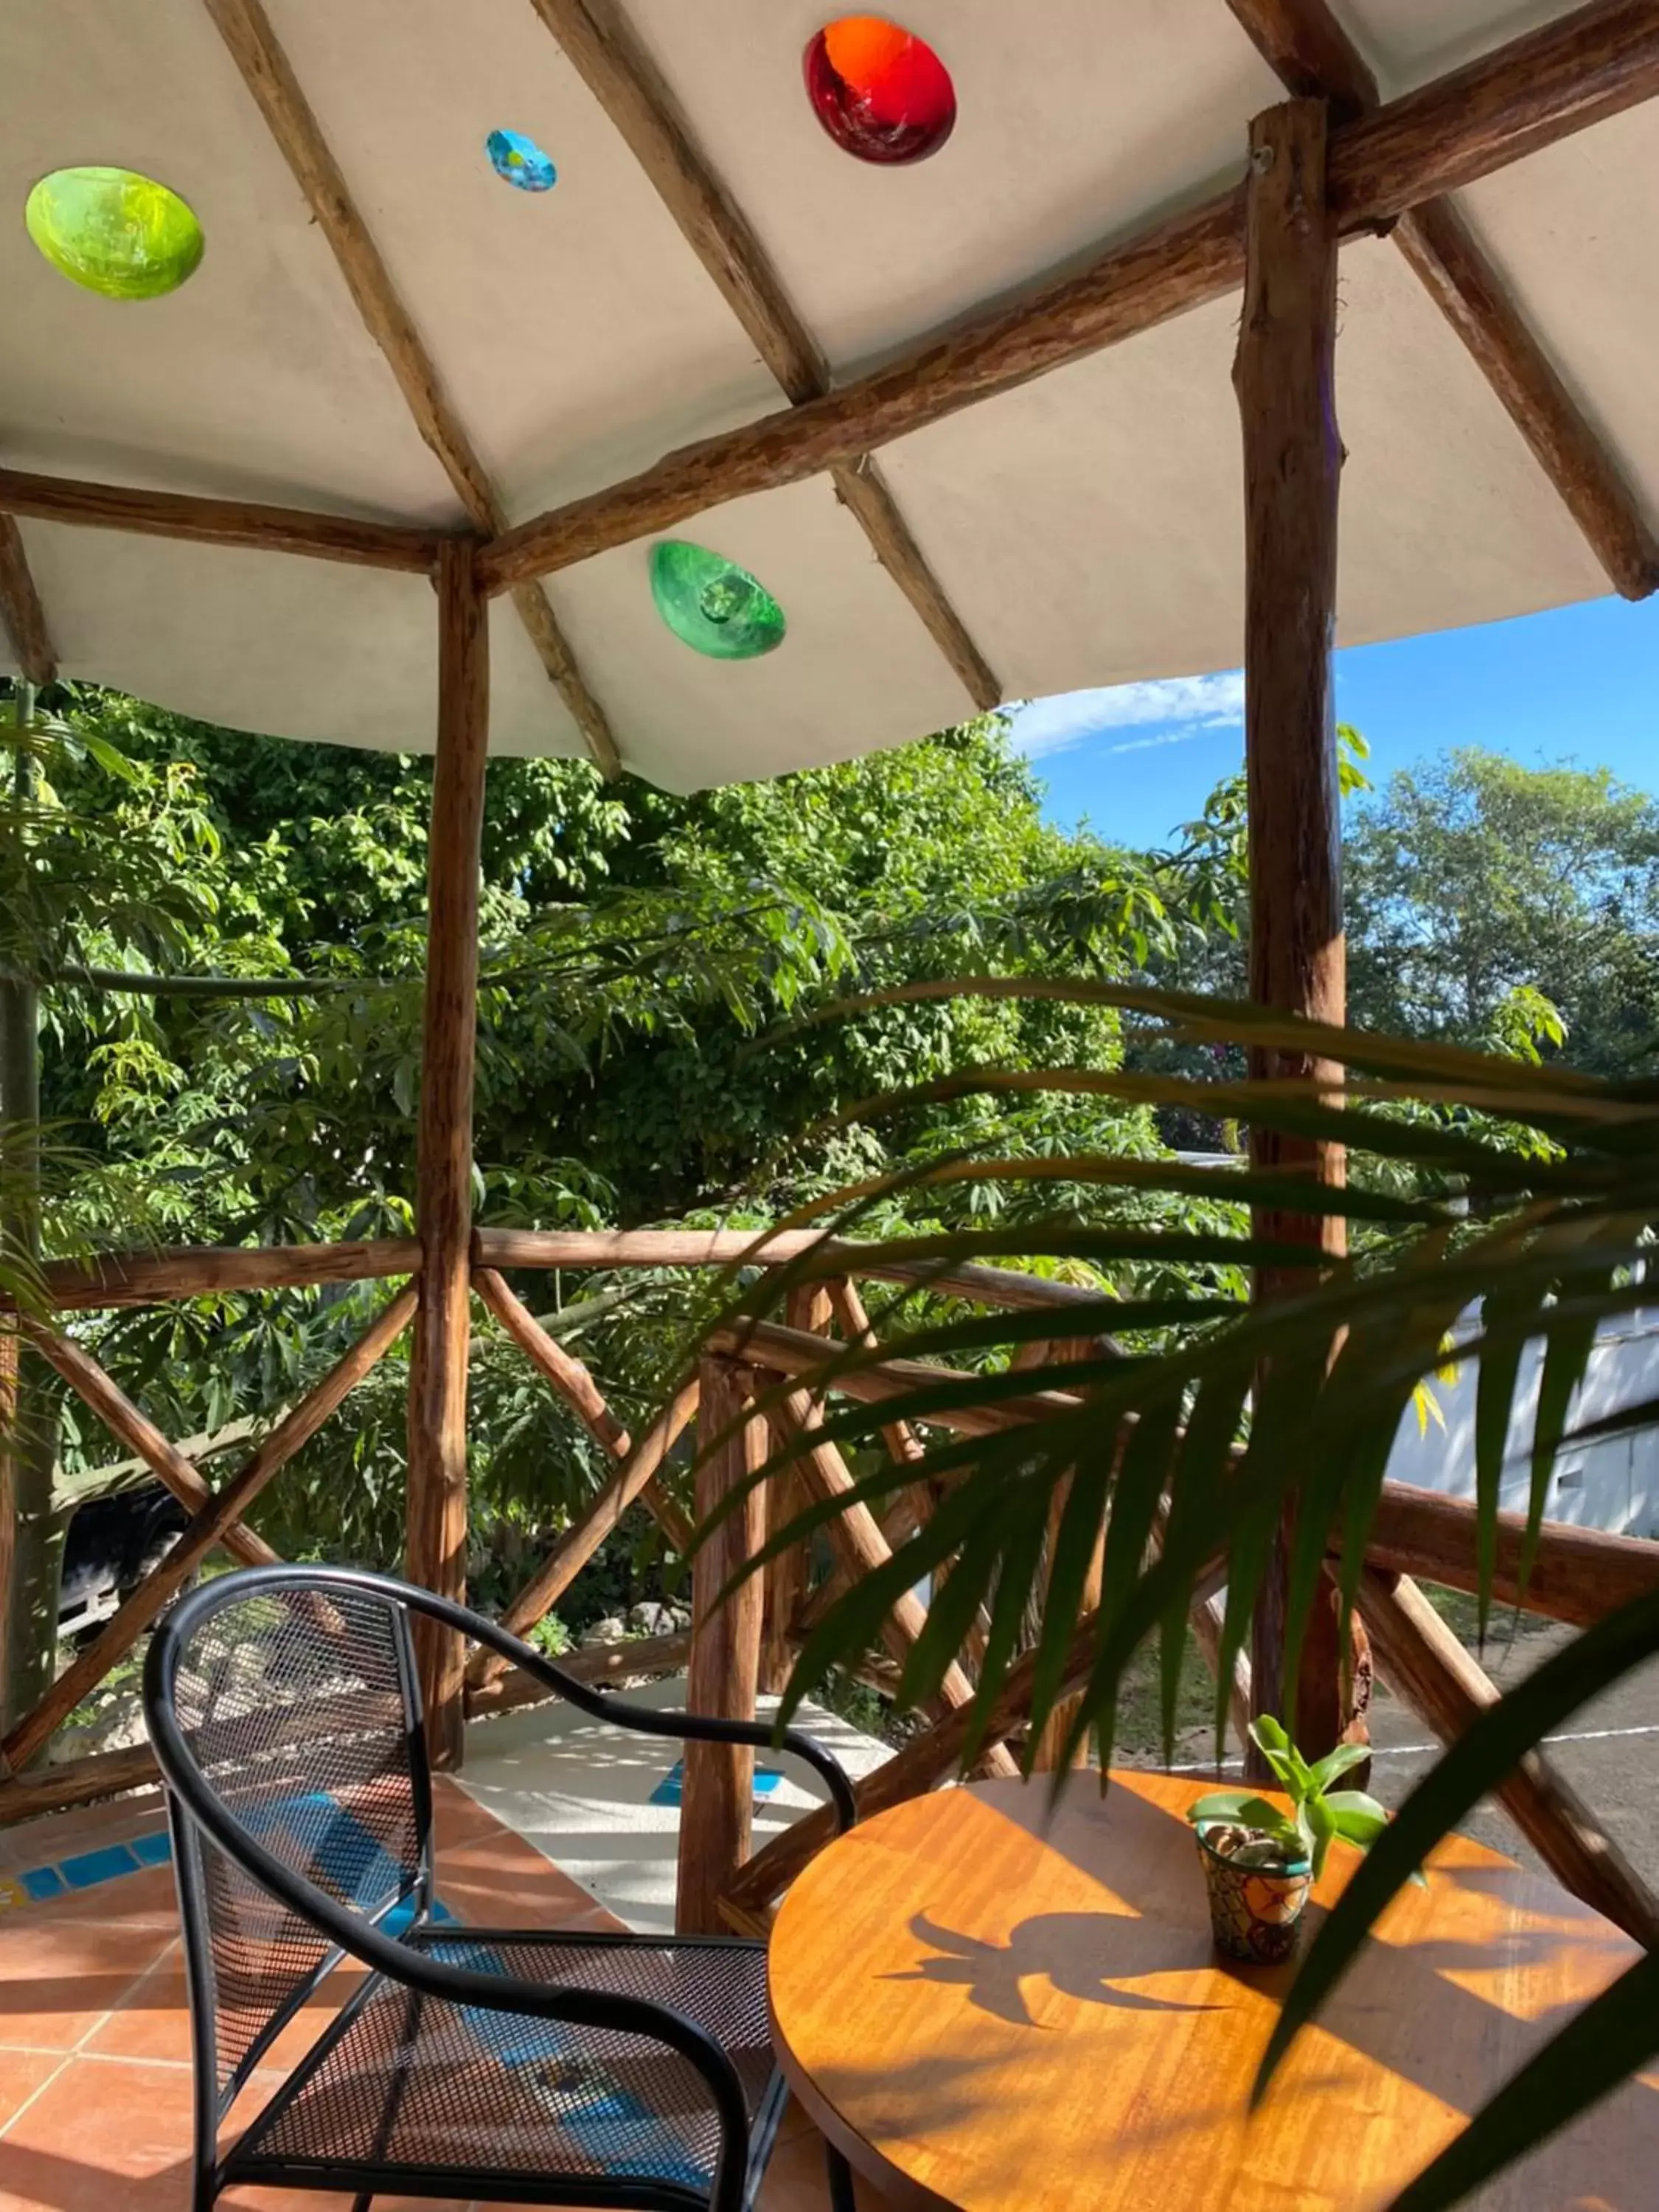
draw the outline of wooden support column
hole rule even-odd
[[[428,939],[422,1060],[416,1212],[422,1251],[410,1394],[406,1559],[410,1580],[449,1597],[462,1599],[465,1590],[467,1376],[470,1334],[472,1097],[474,1076],[480,860],[489,732],[488,620],[470,544],[445,544],[438,569],[440,637],[439,714],[428,854]],[[461,1637],[424,1621],[416,1625],[421,1680],[431,1754],[441,1765],[457,1765],[461,1755],[465,1651]]]
[[[1031,1761],[1034,1771],[1053,1771],[1060,1766],[1061,1751],[1076,1719],[1078,1699],[1057,1702],[1039,1738]],[[1024,1347],[1015,1354],[1012,1364],[1040,1367],[1048,1364],[1088,1361],[1098,1356],[1099,1344],[1095,1339],[1070,1339]],[[1068,1474],[1055,1488],[1050,1498],[1048,1527],[1048,1558],[1044,1571],[1045,1593],[1053,1578],[1058,1539],[1071,1492],[1073,1478]],[[1103,1518],[1079,1602],[1085,1613],[1095,1611],[1101,1604],[1105,1525]],[[1075,1753],[1071,1764],[1082,1768],[1090,1763],[1086,1741]]]
[[[1249,793],[1251,996],[1261,1004],[1333,1023],[1345,1015],[1345,964],[1332,659],[1337,575],[1339,478],[1343,459],[1334,400],[1338,231],[1327,199],[1328,106],[1321,100],[1297,100],[1265,112],[1251,124],[1246,195],[1246,288],[1234,379],[1243,420],[1246,532],[1246,757]],[[1296,1699],[1297,1738],[1310,1756],[1331,1749],[1345,1731],[1336,1623],[1323,1605],[1313,1608]],[[1251,1677],[1255,1711],[1282,1713],[1286,1528],[1281,1531],[1254,1626]],[[1343,1179],[1340,1148],[1252,1132],[1255,1164],[1309,1170],[1328,1182]],[[1335,1257],[1346,1249],[1341,1220],[1257,1212],[1257,1234],[1301,1242]],[[1332,1075],[1328,1064],[1275,1054],[1255,1054],[1252,1071],[1260,1076]],[[1285,1285],[1264,1273],[1256,1294],[1271,1297]]]
[[[777,1555],[763,1570],[764,1616],[759,1686],[769,1694],[782,1694],[793,1668],[799,1613],[807,1596],[811,1553],[810,1540]],[[830,1287],[821,1284],[799,1285],[788,1294],[786,1308],[788,1326],[828,1338],[836,1310]],[[787,1525],[806,1505],[809,1497],[798,1474],[789,1474],[769,1484],[767,1502],[767,1534]]]
[[[722,1602],[720,1595],[732,1574],[759,1550],[763,1540],[765,1505],[763,1491],[755,1488],[698,1549],[693,1566],[693,1638],[687,1689],[687,1710],[706,1716],[750,1721],[755,1719],[763,1619],[763,1585],[753,1575]],[[682,1934],[726,1933],[720,1899],[751,1852],[754,1755],[746,1747],[687,1743],[684,1751],[676,1926]],[[707,1358],[700,1368],[699,1442],[702,1456],[696,1476],[696,1510],[700,1525],[769,1452],[765,1424],[750,1420],[711,1453],[707,1446],[740,1418],[746,1400],[745,1378],[728,1363]]]

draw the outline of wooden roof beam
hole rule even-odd
[[[38,687],[53,681],[57,673],[56,657],[20,532],[12,514],[0,508],[0,622],[26,683]]]
[[[661,73],[614,0],[530,0],[642,168],[679,228],[792,404],[820,398],[831,389],[829,368],[748,220],[707,161]],[[923,556],[875,461],[867,453],[838,464],[830,471],[836,493],[861,526],[878,559],[902,590],[978,708],[986,712],[1002,702],[1004,688],[973,640]]]
[[[442,533],[307,510],[100,483],[0,468],[0,512],[33,520],[285,554],[428,575],[434,573]]]
[[[386,359],[422,437],[437,458],[472,523],[489,538],[500,535],[506,514],[476,449],[443,389],[441,379],[357,207],[260,0],[203,0],[332,251],[366,327]],[[607,776],[620,772],[621,760],[606,715],[585,682],[544,592],[526,577],[514,589],[514,604],[549,675],[575,720],[598,765]]]
[[[1227,4],[1259,52],[1294,97],[1324,97],[1333,105],[1333,121],[1346,121],[1382,105],[1379,83],[1341,22],[1324,0],[1227,0]]]
[[[532,520],[501,537],[482,556],[488,586],[497,592],[672,526],[725,500],[802,480],[1240,288],[1243,267],[1239,191],[1235,187],[1105,249],[1083,268],[945,331],[933,333],[883,367],[820,398],[677,451],[625,482]],[[1659,0],[1593,0],[1593,3],[1505,44],[1456,70],[1340,127],[1330,140],[1329,200],[1344,237],[1381,230],[1408,210],[1659,93]]]
[[[1659,544],[1626,482],[1518,309],[1453,201],[1443,198],[1426,202],[1400,216],[1394,240],[1504,406],[1620,593],[1630,599],[1644,599],[1659,586]],[[1381,105],[1376,81],[1327,0],[1226,0],[1235,16],[1292,95],[1327,97],[1338,114],[1351,118]]]

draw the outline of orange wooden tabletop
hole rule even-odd
[[[1247,2094],[1291,1970],[1231,1966],[1212,1951],[1201,1874],[1184,1808],[1212,1784],[1124,1771],[1104,1798],[1081,1777],[1048,1822],[1048,1781],[988,1783],[921,1797],[872,1819],[819,1855],[788,1893],[772,1936],[770,1979],[774,2025],[786,2074],[817,2124],[896,2204],[971,2212],[1285,2212],[1382,2205],[1572,2009],[1600,1991],[1638,1955],[1629,1939],[1557,1886],[1468,1839],[1452,1838],[1431,1861],[1430,1884],[1396,1899],[1360,1961],[1296,2047],[1260,2113],[1247,2115]],[[1627,2087],[1474,2201],[1502,2212],[1649,2212],[1659,2200],[1659,2071]],[[1355,1859],[1338,1844],[1310,1913],[1335,1898]]]

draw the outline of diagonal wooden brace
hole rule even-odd
[[[401,1292],[325,1378],[278,1425],[222,1491],[210,1497],[162,1559],[54,1684],[49,1693],[7,1736],[3,1751],[14,1767],[20,1767],[43,1746],[84,1697],[93,1691],[171,1601],[208,1553],[218,1543],[274,1476],[310,1439],[409,1326],[418,1304],[418,1293],[412,1286]]]
[[[19,1322],[23,1333],[74,1393],[136,1456],[144,1461],[174,1497],[194,1515],[206,1509],[214,1495],[194,1465],[182,1455],[82,1346],[25,1316]],[[226,1551],[245,1565],[277,1565],[279,1557],[263,1540],[237,1522],[224,1528],[220,1540]]]
[[[805,1393],[790,1392],[780,1402],[769,1416],[780,1449],[794,1450],[807,1486],[821,1499],[843,1498],[855,1486],[854,1476],[835,1445],[813,1433],[820,1426],[818,1411]],[[890,1560],[892,1553],[867,1505],[860,1502],[835,1515],[826,1529],[843,1571],[856,1579]],[[882,1640],[890,1655],[902,1666],[926,1625],[927,1609],[912,1591],[900,1599],[882,1626]],[[975,1693],[963,1668],[953,1662],[941,1684],[938,1710],[948,1711],[971,1705]],[[1017,1762],[994,1739],[986,1754],[991,1771],[1012,1776],[1018,1771]]]

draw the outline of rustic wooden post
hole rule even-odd
[[[741,1721],[755,1719],[763,1620],[763,1583],[753,1575],[722,1602],[720,1595],[733,1571],[761,1548],[765,1522],[763,1495],[755,1488],[697,1550],[693,1568],[693,1638],[687,1690],[688,1711]],[[726,1933],[720,1899],[751,1851],[754,1756],[750,1747],[688,1743],[684,1750],[676,1924],[682,1934]],[[701,1460],[696,1475],[696,1516],[702,1525],[747,1473],[764,1463],[769,1449],[765,1423],[750,1420]],[[722,1360],[705,1359],[700,1366],[699,1455],[741,1415],[748,1395],[747,1379]]]
[[[799,1544],[776,1556],[763,1571],[764,1619],[759,1686],[769,1694],[781,1694],[793,1668],[799,1612],[806,1597],[811,1552],[807,1544]],[[828,1285],[805,1283],[789,1291],[785,1308],[788,1326],[828,1337],[836,1309]],[[806,1504],[806,1492],[799,1477],[790,1472],[773,1480],[768,1486],[766,1522],[768,1534],[787,1524]]]
[[[1031,1761],[1034,1771],[1052,1771],[1059,1768],[1063,1747],[1075,1721],[1079,1701],[1073,1699],[1057,1703],[1038,1739]],[[1085,1362],[1099,1355],[1099,1342],[1093,1339],[1069,1339],[1035,1346],[1029,1363],[1033,1366]],[[1043,1577],[1045,1592],[1053,1576],[1059,1534],[1072,1489],[1071,1475],[1055,1486],[1050,1500],[1048,1525],[1048,1559]],[[1103,1519],[1080,1600],[1080,1611],[1090,1613],[1100,1606],[1103,1571],[1104,1526]],[[1088,1747],[1085,1743],[1074,1754],[1071,1764],[1079,1767],[1088,1765]],[[1024,1364],[1017,1353],[1014,1364]]]
[[[489,734],[488,605],[478,587],[471,544],[446,541],[439,563],[439,714],[428,857],[428,932],[419,1120],[416,1215],[422,1250],[410,1395],[406,1556],[410,1580],[453,1599],[465,1595],[466,1430],[472,1167],[471,1149],[481,841]],[[462,1747],[465,1650],[460,1636],[418,1623],[420,1675],[432,1756],[441,1765],[459,1765]]]
[[[1293,100],[1252,122],[1246,192],[1246,286],[1234,378],[1243,422],[1246,537],[1245,670],[1252,998],[1267,1006],[1334,1023],[1345,1016],[1345,962],[1332,655],[1337,581],[1339,481],[1343,458],[1334,407],[1337,228],[1326,198],[1328,109],[1322,100]],[[1343,1733],[1342,1674],[1334,1614],[1316,1605],[1297,1686],[1297,1735],[1310,1756],[1330,1749]],[[1284,1622],[1287,1527],[1282,1528],[1254,1625],[1252,1695],[1256,1712],[1284,1711]],[[1341,1149],[1255,1131],[1250,1146],[1257,1166],[1299,1166],[1333,1183],[1344,1176]],[[1257,1212],[1257,1234],[1304,1243],[1334,1257],[1346,1249],[1340,1219]],[[1336,1075],[1328,1062],[1258,1052],[1252,1070],[1265,1076]],[[1264,1272],[1256,1294],[1271,1297],[1283,1285]]]

